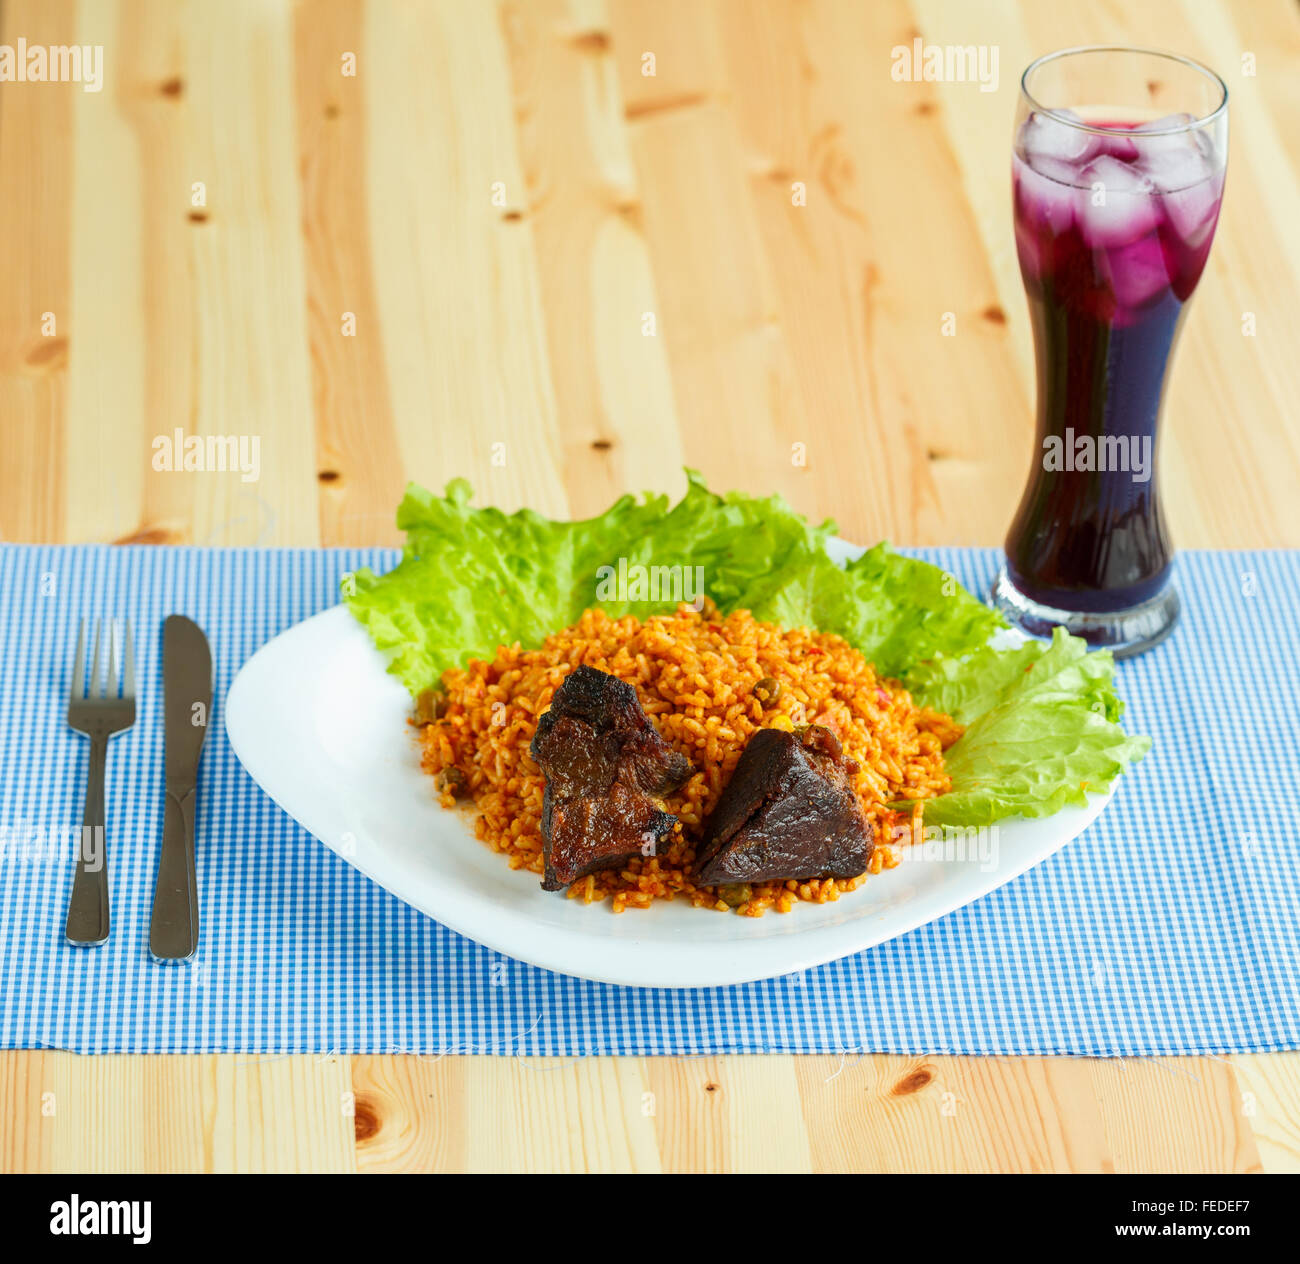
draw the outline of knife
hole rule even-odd
[[[155,890],[150,933],[150,953],[159,960],[188,960],[197,951],[199,926],[195,857],[195,824],[197,773],[211,708],[213,670],[209,646],[202,630],[185,616],[171,615],[165,620],[163,634],[166,797],[163,836]]]

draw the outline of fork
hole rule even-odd
[[[108,737],[131,727],[135,719],[135,685],[131,621],[124,621],[123,671],[119,682],[114,655],[117,620],[108,620],[107,673],[101,681],[101,642],[105,621],[96,618],[89,690],[83,689],[87,619],[81,619],[67,715],[69,726],[90,738],[90,760],[77,865],[65,929],[66,939],[74,945],[93,946],[105,943],[110,933],[104,791]]]

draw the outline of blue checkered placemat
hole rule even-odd
[[[239,666],[267,639],[332,603],[343,571],[394,564],[392,550],[298,551],[6,546],[0,549],[0,1046],[148,1052],[475,1052],[545,1054],[694,1054],[753,1051],[1141,1055],[1300,1048],[1300,553],[1186,553],[1179,559],[1184,621],[1169,643],[1118,669],[1130,729],[1151,733],[1155,747],[1082,840],[980,901],[894,941],[804,974],[725,989],[678,992],[622,989],[559,976],[504,958],[449,931],[375,886],[282,814],[243,771],[224,736],[222,699]],[[217,703],[203,762],[198,838],[202,941],[194,964],[158,966],[146,949],[162,809],[161,620],[171,612],[188,613],[206,630],[215,655]],[[68,948],[62,939],[86,774],[87,746],[63,721],[77,619],[84,614],[130,615],[137,627],[138,723],[111,746],[107,792],[114,931],[97,950]],[[919,550],[976,592],[986,591],[998,558],[993,550]]]

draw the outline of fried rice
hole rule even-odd
[[[682,788],[662,801],[680,821],[660,853],[578,879],[567,896],[591,903],[610,899],[614,911],[649,907],[655,899],[685,899],[693,905],[759,916],[769,909],[788,912],[797,901],[829,902],[899,861],[898,840],[919,831],[925,800],[951,789],[942,754],[963,732],[948,715],[918,707],[899,682],[879,678],[863,655],[838,636],[756,621],[746,610],[721,618],[709,604],[701,612],[683,604],[673,615],[613,619],[600,609],[587,610],[575,625],[551,635],[540,648],[501,647],[492,660],[476,660],[444,674],[435,704],[420,727],[423,767],[432,774],[445,807],[464,797],[474,802],[476,835],[517,869],[543,873],[542,804],[545,779],[529,754],[529,743],[557,688],[572,669],[583,663],[634,684],[642,706],[666,741],[692,761],[695,771]],[[702,826],[724,790],[749,738],[761,727],[792,729],[811,722],[832,728],[859,769],[854,784],[877,839],[867,873],[857,878],[762,883],[737,889],[696,886],[690,877]],[[913,805],[899,812],[888,805],[905,801]]]

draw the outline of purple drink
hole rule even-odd
[[[1027,630],[1041,633],[1057,622],[1096,643],[1135,653],[1167,632],[1177,614],[1177,596],[1169,584],[1173,553],[1161,509],[1155,469],[1159,418],[1170,359],[1190,297],[1204,269],[1216,226],[1223,189],[1226,128],[1200,126],[1190,113],[1132,122],[1112,106],[1087,121],[1071,109],[1044,107],[1023,108],[1013,158],[1015,237],[1033,325],[1038,371],[1037,448],[1031,474],[1006,542],[1006,564],[994,594],[1000,606]],[[1097,50],[1114,56],[1131,50]]]

